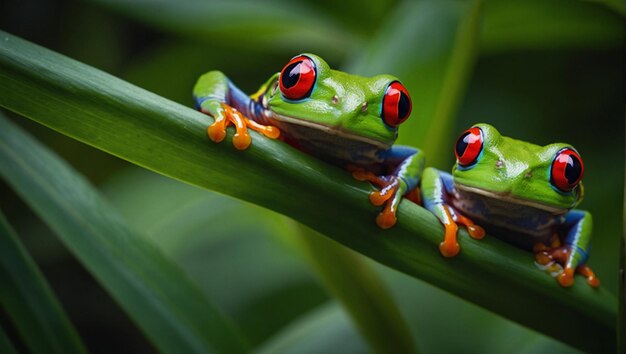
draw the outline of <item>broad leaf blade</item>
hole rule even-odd
[[[231,326],[178,267],[174,266],[160,251],[130,230],[116,213],[85,180],[50,152],[4,118],[0,118],[0,174],[56,232],[65,244],[120,304],[159,349],[164,352],[244,352],[245,347],[238,335]]]
[[[85,349],[76,332],[49,286],[33,260],[24,248],[2,213],[0,213],[0,285],[0,304],[11,318],[26,346],[34,353],[86,353]]]

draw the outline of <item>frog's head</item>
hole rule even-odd
[[[395,77],[388,75],[381,75],[370,78],[366,78],[330,69],[327,63],[318,56],[311,54],[302,54],[291,59],[283,69],[270,80],[263,102],[266,116],[279,121],[282,125],[303,126],[320,130],[340,138],[355,140],[385,149],[389,148],[396,139],[398,126],[408,118],[411,112],[411,102],[407,90]]]
[[[550,211],[561,212],[574,207],[582,200],[583,192],[582,178],[584,169],[582,160],[576,150],[568,144],[558,143],[541,146],[501,136],[495,128],[487,124],[477,124],[461,134],[456,143],[455,150],[457,161],[452,170],[455,184],[481,194]]]

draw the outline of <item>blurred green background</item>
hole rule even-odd
[[[461,19],[467,14],[468,1],[303,1],[101,0],[81,1],[25,0],[0,3],[0,28],[122,78],[172,100],[191,106],[191,89],[199,74],[219,68],[245,91],[251,92],[299,52],[315,52],[335,67],[366,76],[381,73],[395,74],[406,84],[414,101],[414,115],[400,132],[400,142],[425,148],[430,164],[448,170],[453,162],[452,143],[457,134],[476,121],[495,125],[502,134],[541,144],[564,141],[575,145],[585,161],[585,199],[580,206],[594,214],[594,246],[589,263],[609,290],[617,295],[618,243],[623,231],[624,141],[624,9],[622,1],[493,0],[484,2],[475,60],[470,60],[466,80],[461,79],[456,101],[451,102],[450,122],[433,123]],[[261,352],[368,352],[368,347],[341,306],[323,287],[300,250],[290,238],[284,218],[261,208],[158,176],[22,118],[10,116],[96,184],[131,224],[173,258],[242,330],[247,339]],[[482,353],[574,352],[572,348],[494,315],[425,283],[368,261],[389,287],[411,329],[422,353],[464,352],[468,346]],[[42,269],[91,352],[154,352],[152,345],[47,228],[5,184],[0,183],[0,206]],[[9,328],[6,317],[0,312],[0,324]]]

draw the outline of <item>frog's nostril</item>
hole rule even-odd
[[[339,103],[339,97],[336,95],[335,94],[332,98],[332,103],[335,104],[335,105]]]
[[[363,113],[367,112],[368,106],[367,102],[363,102],[363,104],[361,106],[361,110]]]
[[[532,177],[532,171],[528,170],[524,175],[524,178],[528,179]]]
[[[504,164],[503,160],[499,159],[496,162],[496,166],[495,164],[496,169],[500,169],[502,168]]]

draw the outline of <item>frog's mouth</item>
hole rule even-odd
[[[313,122],[303,119],[282,115],[274,112],[268,109],[264,110],[264,115],[270,122],[274,121],[279,124],[275,124],[280,127],[285,125],[298,126],[314,129],[328,135],[333,135],[343,139],[347,139],[364,143],[375,147],[381,150],[385,150],[389,149],[391,145],[386,143],[381,142],[374,139],[362,136],[343,130],[338,127],[327,125],[321,123]]]
[[[513,204],[527,206],[545,211],[555,215],[561,215],[567,213],[570,209],[548,205],[535,201],[514,196],[509,193],[507,193],[488,191],[480,188],[468,186],[467,185],[455,184],[455,187],[462,191],[477,194],[489,198],[495,199]]]

